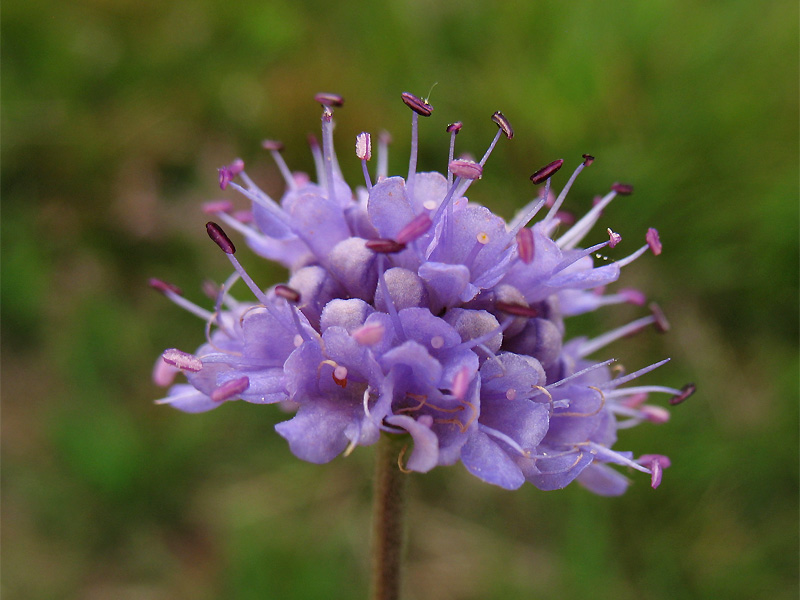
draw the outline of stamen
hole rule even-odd
[[[368,190],[372,189],[372,184],[366,164],[371,158],[371,139],[370,134],[366,132],[363,132],[356,137],[356,155],[361,161],[363,174],[365,179],[365,183]]]
[[[171,293],[180,296],[184,295],[181,289],[175,285],[157,278],[150,278],[148,281],[149,286],[165,295]]]
[[[601,459],[607,461],[625,465],[642,472],[648,473],[651,471],[640,464],[631,460],[622,454],[600,444],[593,442],[588,442],[584,444],[578,444],[589,448],[590,452]]]
[[[621,338],[629,336],[639,332],[651,324],[656,323],[656,318],[652,315],[632,321],[625,325],[612,330],[595,338],[586,341],[581,344],[578,349],[578,356],[585,357]]]
[[[193,372],[198,372],[202,370],[203,366],[202,361],[194,355],[173,348],[165,350],[162,355],[162,360],[166,363],[182,370]]]
[[[661,254],[661,245],[653,246],[649,240],[646,244],[633,253],[620,260],[616,261],[620,268],[630,264],[638,258],[648,250],[652,250],[654,254]],[[655,231],[655,229],[651,229],[650,231]],[[649,230],[647,235],[650,235]]]
[[[505,302],[495,302],[495,308],[500,311],[515,316],[529,318],[535,318],[539,316],[538,310],[532,307],[520,304]]]
[[[606,392],[607,398],[617,398],[634,397],[625,401],[626,406],[630,406],[635,407],[647,400],[647,394],[652,393],[664,393],[678,395],[683,391],[677,389],[665,386],[635,386],[628,388],[620,388]]]
[[[516,237],[518,254],[521,261],[525,264],[530,264],[533,262],[535,250],[533,230],[524,227],[517,232]]]
[[[461,121],[447,125],[446,131],[451,134],[450,139],[450,143],[448,159],[448,166],[454,159],[454,154],[455,140],[456,136],[462,127]],[[453,173],[448,169],[447,174],[448,186],[452,184],[453,180]]]
[[[530,202],[525,208],[531,207],[527,211],[524,209],[514,218],[510,224],[510,234],[514,236],[525,227],[530,222],[546,203],[547,195],[545,194],[543,198]]]
[[[555,217],[575,180],[582,170],[587,166],[586,162],[582,162],[575,170],[550,209],[550,210],[542,222],[548,223]]]
[[[619,195],[625,196],[633,194],[633,186],[629,184],[619,183],[614,183],[611,188],[611,189]]]
[[[660,255],[662,251],[662,245],[659,238],[658,231],[653,228],[649,228],[646,234],[646,238],[645,238],[650,249],[654,255]]]
[[[297,190],[297,183],[281,154],[284,148],[283,143],[275,140],[262,140],[262,147],[270,152],[284,179],[289,189],[293,190]]]
[[[457,177],[468,180],[480,179],[482,176],[482,166],[479,164],[468,160],[458,159],[449,163],[448,170]]]
[[[488,148],[479,162],[480,167],[484,167],[488,159],[496,145],[501,135],[505,134],[507,138],[513,137],[513,130],[510,124],[503,114],[498,111],[492,115],[492,120],[497,124],[499,128]],[[456,180],[455,185],[457,186],[456,195],[457,198],[463,196],[474,180],[472,179],[466,179],[460,182],[456,173]]]
[[[584,159],[584,164],[585,166],[589,166],[594,162],[595,158],[594,156],[587,154],[581,154]]]
[[[397,235],[396,238],[397,243],[404,244],[414,241],[426,233],[430,228],[432,224],[431,218],[425,213],[421,213],[412,219],[407,225],[403,227]]]
[[[600,217],[605,207],[617,196],[616,192],[612,191],[600,200],[576,223],[559,238],[556,242],[559,247],[563,249],[571,249],[575,247],[592,228]]]
[[[406,186],[408,197],[413,199],[414,180],[415,176],[418,150],[418,116],[429,117],[432,113],[433,107],[424,100],[408,92],[403,92],[401,95],[403,102],[412,109],[412,119],[411,148],[409,162],[409,169],[406,181]]]
[[[344,102],[343,97],[337,94],[333,93],[319,93],[315,95],[315,101],[319,102],[323,107],[339,107],[343,106]]]
[[[236,159],[233,163],[218,169],[219,177],[219,184],[221,189],[224,190],[234,177],[242,172],[244,168],[244,162],[240,159]]]
[[[503,114],[502,112],[498,111],[491,116],[492,120],[497,124],[500,129],[506,136],[509,139],[513,138],[514,134],[513,128],[507,118]]]
[[[558,159],[537,170],[534,174],[530,176],[530,180],[536,185],[540,184],[548,179],[560,169],[564,163],[564,159]]]
[[[613,248],[622,241],[622,236],[619,234],[613,231],[609,228],[607,228],[607,232],[609,236],[609,248]]]
[[[651,472],[651,486],[654,490],[660,485],[662,477],[663,469],[671,467],[671,462],[668,457],[661,455],[642,455],[637,461],[639,464],[648,465]]]
[[[553,383],[545,386],[549,391],[585,374],[586,373],[607,366],[617,360],[613,358],[600,363],[596,363],[572,374]]]
[[[149,281],[149,285],[166,296],[170,301],[205,321],[213,320],[213,314],[183,297],[180,289],[172,284],[152,277]]]
[[[665,316],[662,310],[658,304],[652,301],[648,306],[655,321],[656,330],[660,333],[664,333],[670,330],[670,325]]]
[[[282,207],[256,186],[254,184],[249,188],[245,188],[235,183],[230,183],[231,187],[236,190],[247,198],[252,202],[264,208],[289,228],[291,227],[291,220],[283,211]]]
[[[255,283],[239,262],[234,254],[235,248],[230,240],[219,225],[213,222],[208,222],[206,225],[207,231],[212,240],[226,253],[230,261],[243,280],[259,301],[263,305],[272,312],[266,296],[260,288]]]
[[[368,240],[365,244],[366,247],[374,252],[381,254],[390,254],[399,252],[405,249],[405,244],[400,243],[396,240],[380,238],[381,239]]]
[[[602,242],[573,254],[560,262],[554,267],[550,273],[551,277],[557,273],[565,269],[587,256],[599,250],[608,245],[611,242]]]
[[[206,225],[207,232],[209,236],[226,254],[231,255],[235,254],[235,247],[234,245],[219,225],[209,220]]]
[[[218,403],[240,394],[249,388],[249,378],[245,376],[240,378],[226,382],[211,392],[211,400]]]
[[[334,182],[334,171],[335,153],[333,143],[333,127],[332,112],[326,107],[321,117],[322,125],[323,158],[325,171],[326,186],[328,191],[328,197],[332,202],[336,203],[335,187]],[[335,169],[338,171],[338,164]]]
[[[424,100],[408,92],[403,92],[401,95],[403,102],[417,114],[426,117],[430,116],[433,111],[433,107]]]
[[[670,405],[675,405],[680,404],[694,394],[696,390],[696,385],[692,383],[687,384],[681,389],[679,394],[669,400]]]
[[[296,304],[300,302],[301,298],[300,293],[296,290],[288,286],[281,284],[277,284],[274,289],[276,296],[286,299],[288,302]]]
[[[616,388],[621,385],[652,371],[670,361],[670,358],[667,358],[650,365],[626,376],[617,377],[608,382],[601,384],[598,386],[606,390]]]

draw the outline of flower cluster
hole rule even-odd
[[[652,486],[657,488],[669,458],[614,450],[618,430],[646,421],[662,423],[670,416],[664,408],[646,403],[649,393],[666,392],[674,405],[692,394],[694,387],[626,386],[629,382],[667,362],[662,360],[627,375],[589,357],[613,341],[650,326],[663,331],[669,326],[657,306],[651,305],[650,314],[596,338],[564,339],[564,318],[616,303],[645,304],[643,293],[629,288],[605,294],[605,286],[617,280],[621,269],[647,251],[662,252],[657,232],[650,228],[641,247],[627,257],[595,266],[591,255],[622,240],[609,228],[608,239],[584,249],[578,248],[613,198],[633,192],[630,185],[616,184],[584,217],[571,223],[560,209],[574,179],[594,159],[586,154],[557,198],[550,193],[550,178],[564,163],[556,160],[530,176],[534,184],[544,184],[541,194],[508,222],[464,197],[500,138],[514,136],[508,120],[499,112],[491,116],[499,129],[481,161],[454,157],[454,144],[462,123],[451,124],[448,175],[416,171],[418,119],[433,113],[427,101],[405,92],[402,99],[412,111],[411,156],[407,178],[386,176],[388,134],[379,136],[375,181],[366,166],[372,155],[371,135],[363,133],[356,137],[356,155],[362,162],[365,184],[354,191],[343,180],[333,145],[333,110],[344,102],[334,93],[315,97],[322,106],[322,144],[310,138],[319,183],[286,167],[279,142],[265,141],[288,186],[279,202],[271,198],[246,175],[241,159],[219,170],[220,187],[234,189],[251,201],[251,210],[237,213],[227,200],[206,204],[208,234],[227,255],[235,271],[223,285],[207,291],[215,301],[211,312],[188,302],[173,285],[153,279],[151,285],[207,322],[207,342],[193,354],[170,348],[157,361],[153,379],[167,387],[181,370],[189,383],[172,385],[161,402],[187,412],[204,412],[236,399],[258,404],[281,403],[296,414],[275,427],[298,458],[322,464],[387,435],[410,435],[411,452],[400,457],[402,469],[421,472],[460,461],[470,473],[491,484],[513,490],[527,481],[544,490],[561,489],[575,479],[594,492],[606,495],[622,494],[630,481],[608,464],[625,466],[650,474]],[[263,291],[238,261],[233,244],[220,225],[240,233],[255,253],[287,267],[288,282]],[[228,291],[241,278],[256,300],[237,302]],[[555,239],[555,231],[566,223],[571,225]],[[543,208],[545,217],[530,225]]]

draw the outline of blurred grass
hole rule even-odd
[[[574,165],[584,151],[599,158],[577,182],[567,207],[580,212],[614,180],[631,181],[637,193],[612,205],[602,222],[634,241],[649,226],[659,227],[666,252],[628,267],[624,284],[639,286],[664,305],[674,326],[668,337],[641,336],[612,349],[629,366],[672,355],[656,379],[675,386],[694,379],[701,390],[664,426],[625,431],[619,447],[667,453],[674,461],[655,494],[640,477],[623,499],[596,499],[579,488],[546,494],[530,488],[510,494],[480,483],[457,466],[412,479],[408,598],[795,598],[797,592],[798,380],[798,6],[786,1],[561,3],[387,2],[249,1],[232,5],[209,0],[157,2],[15,0],[2,5],[2,429],[3,594],[11,598],[363,598],[368,577],[369,449],[321,468],[296,461],[271,427],[282,418],[277,409],[230,405],[212,414],[189,416],[151,405],[150,365],[164,347],[192,348],[202,341],[202,326],[145,287],[148,275],[173,281],[198,301],[200,281],[227,275],[226,263],[204,237],[199,202],[219,195],[214,169],[240,154],[269,191],[280,192],[280,179],[258,146],[263,136],[284,140],[290,166],[311,168],[303,136],[319,127],[315,91],[341,92],[348,102],[337,114],[337,143],[348,179],[357,182],[361,171],[348,150],[356,132],[388,129],[395,138],[390,170],[404,172],[410,119],[398,93],[432,91],[433,116],[421,126],[420,164],[433,170],[445,167],[447,122],[464,121],[458,148],[480,154],[495,131],[487,116],[501,108],[518,131],[514,141],[500,144],[472,196],[508,216],[533,195],[526,176],[557,156]],[[598,331],[635,315],[621,306],[569,323],[570,331]],[[246,266],[263,283],[284,275],[251,258]]]

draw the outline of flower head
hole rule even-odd
[[[589,357],[618,339],[651,326],[663,331],[667,320],[654,304],[650,314],[593,339],[565,339],[564,318],[618,303],[644,304],[644,295],[636,290],[604,291],[619,278],[621,269],[649,250],[658,255],[662,247],[655,228],[647,230],[645,244],[627,257],[594,265],[592,255],[623,240],[609,228],[607,238],[585,249],[578,247],[615,196],[632,194],[632,186],[618,183],[584,216],[555,237],[565,219],[561,207],[576,176],[595,159],[586,154],[558,196],[550,195],[551,178],[565,162],[554,160],[530,177],[544,192],[508,222],[464,196],[481,176],[498,139],[513,137],[513,128],[501,112],[491,116],[499,130],[481,160],[454,159],[455,137],[463,124],[451,124],[448,174],[416,171],[418,119],[432,115],[432,105],[408,92],[401,97],[412,111],[411,157],[406,178],[386,174],[387,134],[378,135],[376,176],[373,181],[366,162],[372,158],[371,136],[365,132],[355,137],[356,158],[362,161],[365,184],[354,191],[343,179],[333,145],[333,110],[344,103],[336,94],[316,95],[322,107],[322,144],[311,138],[318,180],[292,173],[282,159],[280,142],[264,141],[286,180],[286,192],[278,201],[268,196],[247,175],[241,159],[219,170],[220,186],[236,190],[251,202],[248,213],[234,213],[229,202],[208,203],[208,234],[232,263],[234,274],[215,291],[212,312],[188,302],[175,287],[154,279],[151,285],[207,322],[207,343],[192,354],[169,348],[158,360],[153,378],[161,385],[170,385],[177,371],[183,372],[189,383],[173,385],[161,402],[188,412],[202,412],[239,399],[258,404],[282,403],[296,414],[275,427],[297,457],[319,464],[377,441],[380,435],[406,435],[414,445],[403,468],[421,472],[460,461],[474,476],[510,490],[528,481],[544,490],[562,488],[575,479],[599,494],[623,493],[629,480],[609,465],[621,465],[650,474],[656,488],[670,459],[615,450],[617,431],[644,421],[663,423],[670,415],[663,407],[645,404],[650,393],[665,392],[681,403],[695,389],[625,385],[666,361],[623,375]],[[255,253],[289,268],[289,281],[264,291],[246,272],[224,227],[241,235]],[[235,301],[229,289],[241,278],[253,294],[247,302]],[[532,223],[546,205],[546,215]]]

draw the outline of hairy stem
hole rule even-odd
[[[402,567],[404,533],[403,529],[405,480],[406,476],[398,467],[398,458],[407,438],[383,433],[379,441],[376,454],[375,485],[373,501],[372,600],[398,600],[400,596],[400,588],[402,576]]]

